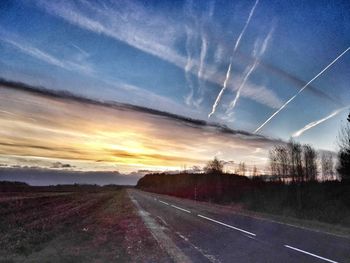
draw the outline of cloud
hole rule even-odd
[[[50,1],[36,0],[37,6],[45,10],[50,14],[59,17],[72,24],[100,35],[102,34],[127,44],[135,48],[166,61],[186,71],[185,70],[189,58],[177,50],[177,44],[181,39],[185,39],[183,29],[184,26],[179,18],[180,13],[175,17],[163,15],[143,6],[135,1],[117,1],[110,3],[101,3],[94,1]],[[306,82],[283,70],[260,60],[260,68],[269,74],[274,74],[291,83],[298,89]],[[206,69],[202,76],[204,80],[209,81],[215,84],[221,85],[225,76],[225,72],[216,72],[216,65],[206,65]],[[208,39],[221,39],[214,45],[221,46],[223,50],[231,49],[231,44],[226,42],[217,35],[218,30],[210,30],[206,32]],[[309,91],[314,95],[325,99],[339,105],[339,99],[336,99],[329,95],[314,87],[309,86]],[[236,57],[237,63],[253,63],[254,58],[237,51]],[[261,96],[265,99],[259,100],[260,96],[248,97],[254,92],[250,91],[245,94],[242,92],[242,96],[252,99],[270,108],[272,104],[264,104],[267,100],[267,96]],[[197,75],[200,63],[199,59],[194,59],[192,65],[190,72]],[[208,6],[206,16],[210,19],[214,12],[215,2],[210,2]],[[185,15],[194,16],[191,10],[191,1],[187,1],[184,7]],[[194,25],[190,30],[200,32],[198,26]],[[273,93],[274,97],[278,96],[271,91],[267,91],[266,95]],[[268,88],[262,87],[256,92],[260,92]],[[192,96],[189,95],[185,97],[185,101]],[[197,24],[203,22],[197,20]],[[229,86],[233,89],[233,85]]]
[[[296,94],[291,97],[276,111],[263,123],[253,132],[256,133],[260,130],[268,123],[281,111],[291,102],[308,87],[309,83],[310,84],[320,76],[326,71],[343,56],[350,50],[350,47],[349,47],[346,49],[340,54],[330,63],[324,68],[315,76],[299,90]]]
[[[62,59],[50,54],[49,53],[31,45],[27,40],[21,39],[17,37],[12,36],[3,30],[0,30],[0,41],[7,44],[21,52],[44,62],[51,65],[70,71],[76,71],[85,74],[92,74],[93,70],[91,66],[87,63],[82,64],[72,61],[66,59]]]
[[[302,135],[305,132],[309,130],[330,119],[334,117],[349,107],[343,107],[341,108],[336,110],[332,112],[332,113],[325,117],[315,121],[311,122],[303,127],[303,128],[293,133],[292,137],[298,137]]]
[[[229,113],[229,111],[233,110],[235,107],[240,97],[241,93],[241,92],[244,88],[248,79],[258,65],[262,56],[263,56],[267,48],[267,46],[272,36],[274,30],[273,26],[259,47],[259,40],[256,41],[255,44],[253,52],[253,57],[255,57],[253,64],[248,66],[245,71],[243,75],[244,75],[243,79],[236,93],[236,95],[234,99],[230,104],[226,112]]]
[[[178,52],[175,46],[176,40],[180,39],[183,35],[183,25],[176,26],[177,22],[173,21],[168,17],[164,17],[151,11],[132,1],[122,1],[106,7],[95,2],[80,1],[80,6],[71,1],[39,1],[36,3],[50,14],[59,17],[72,24],[98,34],[102,34],[127,44],[142,51],[162,59],[184,70],[186,75],[190,72],[200,78],[201,85],[203,85],[203,80],[216,84],[221,84],[225,75],[217,71],[215,66],[206,65],[206,70],[204,70],[204,61],[208,43],[208,36],[202,35],[201,45],[202,55],[197,59],[192,59],[191,63],[191,67],[189,67],[188,57]],[[252,99],[259,103],[265,103],[267,98],[260,100],[260,97],[264,97],[266,87],[259,87],[258,91],[264,93],[259,96],[253,96]],[[248,93],[242,93],[242,96],[249,96],[257,91],[250,90]],[[191,13],[193,20],[198,20],[195,24],[205,23],[197,18]],[[195,27],[190,30],[200,30],[204,35],[203,29],[199,29]],[[255,85],[247,86],[247,89],[254,89]],[[201,101],[201,96],[198,97],[197,104]],[[189,102],[190,94],[185,99]],[[274,91],[266,91],[270,95]],[[266,106],[271,107],[271,104],[265,104]],[[273,97],[278,97],[275,93]],[[214,9],[209,8],[209,11]]]
[[[176,23],[170,25],[166,19],[154,13],[149,12],[141,6],[131,1],[119,1],[107,7],[102,6],[96,2],[79,1],[75,5],[73,1],[57,1],[53,2],[41,1],[37,1],[38,5],[43,8],[49,13],[62,18],[72,24],[93,32],[111,37],[119,41],[124,42],[132,46],[145,52],[161,58],[183,68],[186,63],[184,57],[176,53],[171,47],[174,43],[175,34],[177,33]],[[84,6],[88,12],[84,12],[83,9],[77,6]]]
[[[58,169],[63,168],[72,168],[75,167],[69,164],[58,162],[54,162],[51,167],[52,168]]]
[[[234,130],[222,125],[194,119],[166,112],[129,104],[98,101],[93,100],[65,92],[54,92],[41,88],[0,80],[0,110],[15,113],[11,115],[0,112],[0,124],[2,128],[0,140],[0,160],[6,157],[7,163],[22,163],[20,157],[32,160],[31,165],[37,165],[39,161],[42,165],[51,167],[53,162],[68,163],[77,169],[94,170],[118,170],[124,172],[129,172],[141,169],[162,170],[168,169],[172,170],[181,168],[185,164],[189,166],[205,164],[207,160],[212,158],[218,151],[222,153],[221,157],[226,160],[231,160],[237,157],[247,162],[257,162],[250,157],[257,148],[267,149],[279,140],[252,134],[246,131]],[[258,156],[262,157],[267,153],[259,151]],[[262,163],[257,165],[266,165]]]
[[[173,108],[176,113],[183,113],[196,114],[194,111],[189,109],[167,97],[162,96],[150,91],[119,81],[99,77],[99,72],[90,65],[86,60],[90,55],[90,54],[74,44],[70,45],[79,52],[74,54],[70,57],[75,57],[76,61],[59,58],[50,54],[47,52],[34,46],[26,40],[25,40],[7,32],[0,27],[0,40],[19,51],[27,55],[35,58],[50,65],[56,66],[68,71],[79,73],[94,79],[104,84],[105,88],[109,88],[113,93],[117,94],[119,98],[132,103],[144,105],[144,106],[157,105],[159,109],[165,109],[169,107]]]

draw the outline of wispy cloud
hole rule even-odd
[[[245,87],[246,83],[250,76],[258,65],[261,57],[263,56],[266,50],[274,30],[273,26],[265,38],[259,49],[259,40],[256,41],[253,52],[253,57],[255,57],[253,64],[248,66],[245,71],[243,75],[244,75],[243,79],[236,93],[236,95],[234,99],[230,104],[226,112],[228,113],[234,109],[240,97],[242,89]]]
[[[191,105],[192,103],[193,98],[194,94],[194,84],[192,80],[192,76],[191,72],[194,65],[194,59],[192,51],[191,44],[193,40],[194,39],[192,30],[187,26],[185,27],[186,33],[186,46],[187,60],[185,68],[185,74],[187,85],[189,86],[190,90],[189,94],[185,96],[185,101],[186,105]]]
[[[51,65],[56,66],[69,71],[76,71],[85,74],[92,74],[93,70],[91,66],[87,63],[81,64],[70,60],[59,58],[45,51],[34,46],[27,41],[16,37],[14,38],[8,34],[1,30],[0,35],[0,41],[7,44],[13,48],[25,54],[35,58],[44,62]]]
[[[194,53],[192,53],[192,66],[186,73],[186,65],[188,65],[188,58],[187,54],[182,54],[177,48],[178,41],[185,38],[183,28],[184,26],[179,19],[169,16],[165,16],[141,5],[132,0],[128,1],[103,2],[79,0],[77,1],[54,1],[34,0],[40,8],[44,9],[50,14],[59,17],[72,24],[95,33],[104,35],[127,44],[135,48],[166,61],[184,70],[186,74],[190,74],[197,75],[200,63],[199,58],[194,58]],[[202,75],[203,79],[212,83],[222,85],[225,77],[225,72],[216,72],[216,67],[212,65],[207,64]],[[304,82],[279,69],[260,61],[261,68],[270,73],[279,75],[296,86]],[[208,11],[204,17],[210,18],[214,13],[215,2],[213,1],[208,4]],[[313,94],[318,96],[322,96],[330,100],[328,96],[316,89],[312,88]],[[197,20],[197,25],[191,26],[192,31],[201,32],[198,23],[202,22]],[[208,40],[216,37],[214,31],[206,32]],[[253,61],[254,59],[241,54],[236,55],[241,57],[245,61]],[[248,16],[247,22],[254,12],[257,2],[256,1]],[[265,100],[256,100],[258,96],[254,96],[253,100],[263,104]],[[189,94],[185,97],[185,101],[189,101],[191,94],[191,89]],[[226,48],[227,43],[214,43]],[[188,10],[191,5],[187,4],[184,9]],[[218,56],[223,53],[219,50]],[[242,92],[241,96],[247,96]],[[228,84],[229,87],[233,86]]]
[[[320,76],[329,68],[335,63],[350,50],[350,47],[349,47],[345,50],[339,55],[329,64],[323,69],[307,83],[293,96],[289,99],[276,111],[263,123],[253,132],[256,133],[258,132],[269,122],[282,110],[291,102],[301,93],[315,80]]]
[[[260,0],[256,0],[256,1],[251,9],[247,19],[242,30],[239,35],[234,46],[233,52],[231,56],[225,79],[222,88],[216,98],[212,107],[212,111],[208,114],[208,118],[209,118],[214,114],[219,103],[223,95],[223,94],[227,87],[227,84],[230,79],[232,64],[232,58],[236,52],[238,48],[242,38],[250,22],[251,18],[253,15],[256,7],[259,1]],[[237,93],[239,97],[240,93],[240,88]]]
[[[59,58],[37,47],[33,46],[30,42],[12,34],[7,33],[4,29],[0,29],[0,41],[6,44],[22,53],[32,57],[53,66],[61,68],[65,70],[80,73],[96,80],[104,84],[105,88],[110,88],[113,93],[118,96],[119,99],[125,102],[139,104],[145,106],[157,105],[157,109],[165,109],[169,107],[173,108],[175,112],[182,114],[186,112],[198,117],[198,113],[176,102],[171,99],[139,87],[116,80],[110,80],[106,78],[99,78],[100,73],[89,64],[86,59],[90,54],[79,47],[73,44],[71,45],[80,52],[78,55],[74,54],[70,57],[75,57],[77,61],[75,61]]]
[[[348,107],[344,107],[339,109],[338,109],[333,112],[327,116],[316,121],[311,122],[305,126],[301,129],[293,133],[292,137],[298,137],[302,135],[305,132],[311,129],[328,120],[334,117],[346,109],[348,109]]]
[[[76,4],[72,1],[65,2],[57,1],[42,1],[38,0],[38,4],[51,14],[62,18],[72,24],[93,32],[111,37],[119,41],[127,43],[131,46],[170,62],[184,69],[186,62],[185,58],[174,51],[173,46],[176,33],[178,29],[174,26],[169,24],[166,18],[149,13],[139,5],[131,1],[124,1],[116,2],[110,6],[104,6],[95,2],[79,1],[80,5]],[[78,6],[83,6],[91,12],[85,12]],[[142,23],[142,29],[140,26]]]
[[[243,28],[241,32],[238,37],[234,47],[234,52],[236,52],[239,46],[241,40],[249,24],[252,17],[259,2],[259,0],[256,0],[251,10],[250,11],[250,12]]]
[[[248,132],[229,129],[227,127],[166,112],[159,111],[134,105],[97,101],[65,93],[59,93],[17,83],[1,80],[0,85],[0,110],[14,113],[17,117],[0,112],[1,135],[0,140],[0,157],[12,158],[14,156],[40,160],[46,159],[68,162],[80,169],[90,169],[99,170],[102,166],[113,170],[117,164],[119,170],[126,171],[150,168],[167,169],[179,168],[185,164],[190,165],[202,165],[220,150],[222,159],[229,160],[238,158],[247,162],[255,162],[251,155],[264,157],[266,152],[254,153],[256,148],[266,149],[278,141],[259,135],[254,135]],[[263,167],[265,161],[258,163]],[[203,145],[203,137],[207,143]]]
[[[50,14],[59,17],[72,24],[98,34],[102,34],[127,44],[142,51],[162,59],[184,70],[188,80],[191,76],[190,74],[201,77],[201,81],[208,81],[214,84],[221,84],[225,76],[222,72],[217,72],[216,67],[204,63],[206,54],[205,49],[208,49],[208,38],[203,40],[198,48],[199,50],[203,46],[202,59],[202,67],[200,57],[194,57],[195,52],[192,52],[192,57],[185,56],[178,51],[175,46],[176,41],[183,37],[183,25],[173,22],[170,18],[155,14],[132,1],[124,1],[105,6],[96,2],[79,1],[80,5],[75,4],[71,1],[63,1],[52,2],[37,0],[38,6],[44,9]],[[274,93],[265,87],[253,85],[247,86],[247,93],[242,92],[242,96],[250,98],[271,108],[271,103],[266,103],[269,100],[265,98],[264,94]],[[191,94],[191,87],[190,94],[184,98],[188,105],[194,102],[201,102],[201,96],[195,99]],[[192,17],[196,21],[191,25],[189,33],[193,33],[193,29],[202,32],[199,25],[202,21]],[[213,12],[214,8],[209,8],[208,18]],[[264,93],[257,97],[255,93],[259,91]],[[198,36],[192,36],[194,39]],[[273,94],[275,98],[278,95]],[[254,90],[257,86],[258,90]]]

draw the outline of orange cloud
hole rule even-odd
[[[216,155],[221,159],[228,160],[244,161],[256,165],[265,165],[266,149],[274,140],[241,131],[234,131],[216,124],[209,124],[203,121],[188,119],[184,117],[130,105],[97,102],[67,94],[60,94],[4,81],[0,81],[0,160],[15,163],[20,163],[24,160],[41,165],[46,162],[68,161],[78,169],[89,170],[110,170],[131,171],[139,169],[178,169],[184,166],[202,165],[209,159]]]

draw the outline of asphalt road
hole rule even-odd
[[[161,195],[153,194],[136,190],[130,190],[129,195],[142,213],[152,222],[149,226],[160,245],[167,243],[165,247],[169,251],[170,243],[177,247],[173,253],[179,254],[179,250],[184,254],[179,260],[173,259],[179,262],[187,261],[192,262],[297,262],[350,262],[350,240],[345,238],[261,219],[235,213],[211,204]],[[157,238],[159,232],[168,239]]]

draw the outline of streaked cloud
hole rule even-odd
[[[325,117],[315,121],[311,122],[306,125],[301,129],[293,133],[292,137],[298,137],[302,135],[305,132],[317,126],[330,119],[334,117],[346,109],[348,109],[348,107],[343,107],[341,108],[336,110],[332,112],[332,113]]]
[[[255,45],[253,51],[253,57],[255,57],[255,59],[252,65],[247,66],[243,74],[244,76],[242,81],[240,85],[237,90],[235,98],[231,102],[228,107],[229,108],[225,111],[228,113],[234,109],[240,97],[241,93],[245,86],[250,76],[258,65],[261,58],[264,54],[266,50],[273,33],[274,29],[274,27],[272,27],[261,44],[259,44],[260,40],[256,40]],[[257,0],[256,5],[258,2]]]
[[[18,37],[14,37],[13,35],[6,32],[0,28],[0,41],[7,44],[12,47],[25,54],[35,58],[44,62],[51,65],[56,66],[69,71],[76,71],[85,74],[92,74],[93,70],[91,66],[85,61],[84,63],[79,63],[66,59],[59,58],[53,55],[48,52],[38,48],[34,46],[27,41]]]
[[[169,169],[179,169],[184,165],[203,165],[220,150],[220,157],[227,161],[232,160],[244,161],[261,167],[266,164],[262,161],[266,152],[256,152],[255,148],[268,149],[276,140],[242,131],[232,130],[224,126],[191,119],[182,116],[129,104],[107,103],[92,100],[65,93],[57,93],[17,83],[1,81],[0,90],[0,124],[2,128],[0,132],[0,159],[13,160],[6,162],[21,164],[20,160],[24,158],[35,166],[43,160],[54,162],[68,163],[77,169],[88,170],[118,170],[122,172],[134,171],[140,169],[164,170]],[[251,158],[252,154],[261,158]]]
[[[184,70],[185,74],[192,74],[198,77],[199,85],[203,87],[203,81],[208,81],[214,84],[221,85],[225,76],[224,72],[218,72],[216,67],[207,63],[204,70],[204,64],[208,46],[207,37],[198,24],[205,23],[188,10],[189,6],[185,8],[190,14],[195,25],[190,27],[189,34],[193,34],[194,30],[199,30],[200,45],[196,48],[202,53],[199,57],[193,58],[193,54],[190,59],[176,49],[176,41],[182,37],[184,25],[180,23],[173,21],[168,17],[153,13],[134,1],[122,1],[106,6],[95,2],[79,1],[79,5],[72,1],[58,1],[52,2],[38,0],[36,3],[50,14],[59,17],[72,24],[95,33],[102,34],[129,45],[146,53],[153,55],[174,65]],[[266,87],[258,86],[258,90],[253,90],[258,85],[247,85],[247,93],[242,92],[242,96],[246,97],[270,107],[273,103],[264,104],[268,101],[267,95],[272,95],[273,91],[267,89]],[[196,99],[191,96],[191,90],[189,95],[184,98],[189,104],[189,98],[198,103],[202,99],[200,94]],[[258,96],[248,97],[257,92],[263,92]],[[213,13],[212,3],[209,8],[209,14]],[[192,39],[199,36],[192,35]],[[279,107],[279,105],[274,105],[273,108]],[[276,93],[272,97],[277,98]]]
[[[350,50],[350,47],[349,47],[346,49],[340,54],[330,63],[317,74],[307,83],[294,95],[287,100],[280,108],[276,111],[264,122],[253,132],[256,133],[257,133],[276,116],[281,111],[290,103],[300,94],[315,80],[319,77],[326,71],[335,63],[342,57]]]

